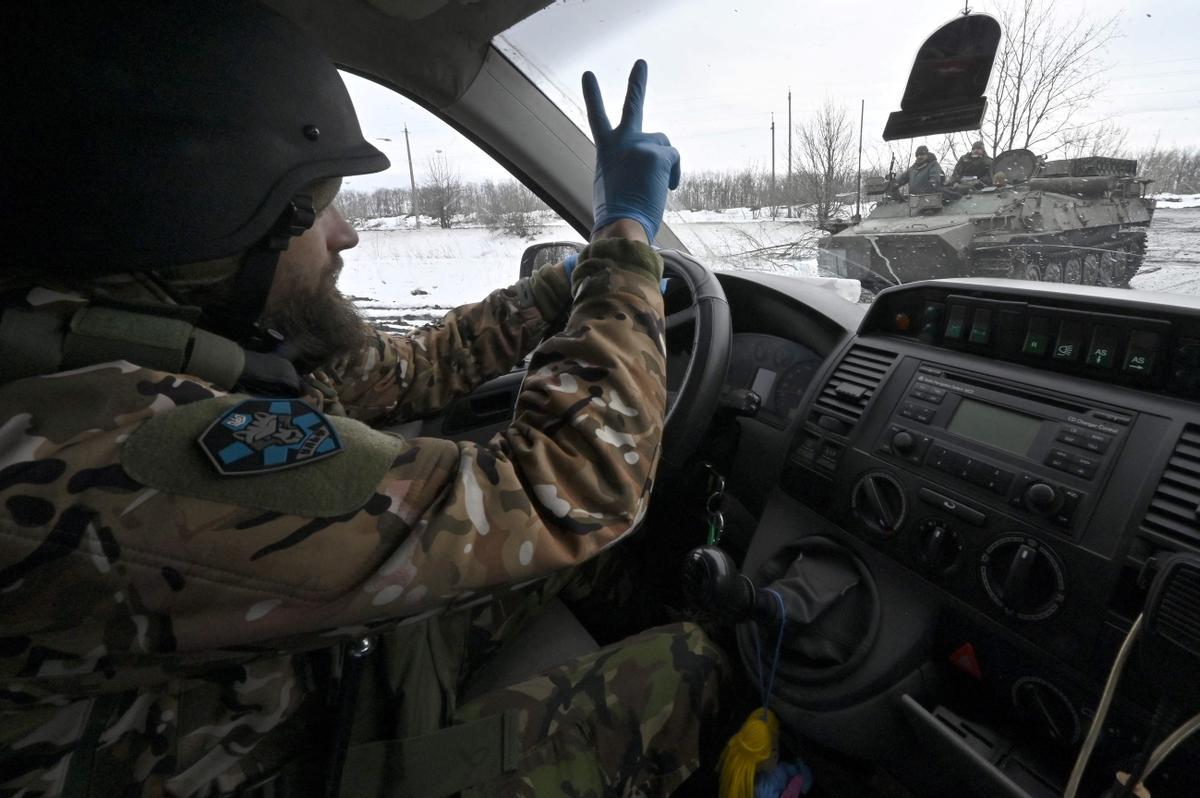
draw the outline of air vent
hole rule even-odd
[[[1168,462],[1141,526],[1142,533],[1156,542],[1166,542],[1173,548],[1181,547],[1200,550],[1200,458],[1200,425],[1187,425],[1184,430]]]
[[[895,359],[895,354],[856,345],[845,356],[817,398],[811,420],[821,425],[821,416],[832,416],[846,423],[852,428],[860,419],[865,408]]]

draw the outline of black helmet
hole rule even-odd
[[[24,233],[18,251],[38,266],[84,277],[211,260],[247,251],[274,232],[285,235],[304,231],[303,212],[289,231],[285,213],[298,191],[319,178],[377,172],[388,167],[387,157],[363,139],[349,96],[335,67],[294,24],[249,0],[37,0],[4,11],[6,108],[0,134],[6,183],[0,213]]]
[[[982,140],[978,140],[972,143],[972,147],[973,151],[975,149],[984,150],[986,149]]]
[[[916,149],[915,154],[917,156],[930,154],[927,146],[923,145],[919,145]]]

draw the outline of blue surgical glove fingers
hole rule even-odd
[[[572,272],[576,265],[578,258],[578,254],[570,254],[563,261],[564,270],[569,284],[570,284]]]
[[[630,73],[620,126],[620,130],[636,133],[641,131],[643,112],[643,106],[648,73],[648,67],[645,60],[639,59],[635,63]]]
[[[599,148],[602,136],[613,132],[607,116],[597,79],[592,72],[588,71],[583,74],[582,86],[589,124],[591,128],[594,141]]]
[[[622,217],[641,223],[651,241],[661,225],[668,190],[678,187],[681,171],[679,155],[663,133],[641,133],[642,115],[648,72],[646,61],[638,59],[630,73],[621,121],[616,130],[612,128],[603,104],[598,83],[593,73],[584,73],[582,82],[584,97],[597,152],[594,185],[594,231]]]

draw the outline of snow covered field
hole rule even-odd
[[[517,279],[521,253],[535,241],[582,240],[572,228],[548,215],[540,232],[531,240],[499,234],[482,227],[461,227],[444,230],[427,220],[416,230],[411,219],[376,219],[360,231],[360,246],[343,254],[345,265],[339,287],[354,298],[364,313],[375,320],[402,328],[435,320],[451,307],[478,300],[495,288],[511,284]],[[745,208],[721,212],[668,212],[667,221],[694,255],[716,270],[752,269],[812,278],[817,276],[812,228],[800,219],[768,219]],[[1200,195],[1161,195],[1152,226],[1143,270],[1132,280],[1135,288],[1200,295]],[[847,284],[828,286],[848,298],[858,294],[851,281],[830,281]]]
[[[529,244],[544,241],[583,241],[573,229],[557,219],[547,221],[535,238],[527,240],[478,227],[440,228],[427,219],[418,230],[410,218],[371,219],[359,232],[359,246],[342,254],[345,264],[339,284],[342,291],[353,298],[367,316],[381,322],[404,326],[435,320],[451,307],[480,299],[492,290],[517,280],[521,255]],[[799,220],[757,218],[747,209],[725,212],[670,212],[668,221],[692,254],[716,270],[753,269],[815,278],[817,274],[812,228]],[[858,296],[855,281],[838,280],[828,286],[849,298]]]

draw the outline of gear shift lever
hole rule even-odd
[[[728,554],[716,546],[701,546],[690,551],[686,556],[682,573],[682,588],[689,605],[702,611],[714,614],[724,621],[735,622],[753,619],[763,622],[773,622],[778,614],[778,605],[768,595],[757,590],[749,578],[741,574]]]

